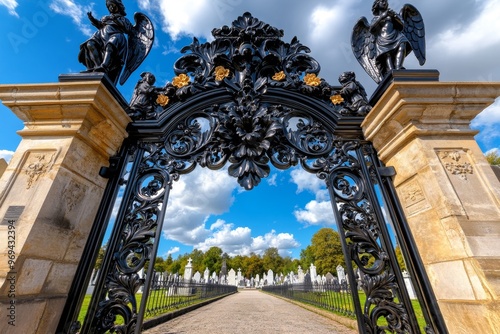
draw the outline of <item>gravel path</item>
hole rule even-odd
[[[252,333],[311,333],[318,334],[329,333],[354,334],[358,332],[328,318],[305,309],[299,306],[256,290],[241,290],[239,292],[183,315],[143,332],[145,334],[178,334],[182,333],[193,334],[230,334],[239,333],[243,334]]]

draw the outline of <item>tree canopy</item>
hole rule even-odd
[[[158,272],[165,272],[182,274],[190,257],[192,261],[193,271],[202,273],[208,268],[209,272],[219,274],[222,267],[223,259],[226,260],[227,269],[241,270],[243,276],[248,278],[265,273],[270,269],[276,274],[287,274],[291,272],[297,273],[300,265],[305,273],[311,264],[315,264],[317,274],[325,275],[329,272],[336,275],[336,267],[341,264],[345,269],[345,262],[339,233],[331,228],[321,228],[311,237],[311,244],[300,251],[300,259],[293,259],[289,256],[282,256],[277,248],[273,247],[266,249],[262,255],[256,254],[228,256],[220,247],[211,247],[205,252],[195,249],[190,253],[179,255],[174,259],[170,253],[166,258],[156,257],[154,269]],[[101,267],[107,245],[103,245],[100,250],[95,266],[96,270]],[[401,270],[406,269],[400,247],[398,245],[395,250]]]
[[[493,150],[489,152],[485,155],[485,156],[490,165],[500,165],[500,155],[498,150]]]

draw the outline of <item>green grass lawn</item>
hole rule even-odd
[[[343,292],[339,292],[329,291],[320,293],[316,292],[309,292],[293,291],[293,300],[311,305],[320,309],[328,311],[347,318],[355,319],[355,316],[349,316],[348,313],[355,314],[353,301],[350,294]],[[414,309],[418,324],[422,332],[426,332],[424,330],[426,324],[420,304],[417,300],[412,300],[412,305]],[[363,292],[359,291],[359,296],[362,309],[366,300],[366,296]],[[387,323],[384,318],[380,318],[379,323],[380,326],[385,326]]]
[[[150,291],[148,301],[146,308],[145,319],[151,318],[163,313],[166,313],[178,309],[190,306],[204,301],[209,298],[201,299],[198,294],[194,294],[187,296],[167,296],[166,290],[162,289],[160,290],[154,290]],[[82,325],[91,300],[91,293],[85,296],[78,318],[78,320]],[[142,294],[137,293],[136,296],[137,308],[139,309],[142,298]],[[116,322],[118,324],[124,323],[122,318],[118,316]]]
[[[154,310],[145,314],[145,319],[151,318],[163,313],[182,308],[204,301],[205,300],[200,300],[198,296],[169,296],[168,303],[165,303],[165,290],[155,290],[150,292],[147,309]],[[338,303],[337,307],[354,311],[353,303],[349,295],[343,294],[337,292],[329,291],[328,294],[334,294],[328,298],[334,298]],[[419,326],[423,333],[426,323],[418,300],[412,300],[412,304],[416,315]],[[91,295],[86,295],[82,304],[82,305],[78,319],[82,325],[88,309],[91,297]],[[311,303],[306,303],[327,311],[332,312],[341,316],[346,316],[344,312],[338,312],[326,307],[319,307]],[[359,291],[360,302],[363,308],[366,299],[366,295]],[[142,298],[142,294],[136,294],[138,309]],[[116,323],[118,324],[123,323],[123,319],[118,316]],[[382,319],[379,325],[385,325]],[[302,300],[306,299],[306,296],[303,296]],[[356,317],[347,317],[351,319]]]

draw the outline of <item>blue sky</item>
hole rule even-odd
[[[183,177],[174,185],[168,210],[159,255],[189,253],[194,247],[204,250],[215,245],[232,255],[264,252],[267,247],[277,247],[283,255],[299,256],[300,250],[308,245],[312,235],[322,226],[332,226],[333,219],[327,193],[319,180],[298,169],[284,172],[276,171],[251,192],[242,191],[226,171],[210,172],[197,168],[193,173]],[[130,99],[134,85],[142,71],[149,71],[155,74],[158,86],[162,86],[174,76],[172,65],[181,55],[178,50],[190,43],[193,35],[202,40],[209,39],[212,28],[228,25],[247,10],[261,20],[285,31],[284,41],[289,41],[295,36],[312,50],[312,56],[320,62],[322,70],[319,76],[336,85],[338,76],[343,71],[354,70],[370,95],[376,86],[364,72],[350,51],[350,35],[353,26],[361,15],[371,19],[371,1],[353,0],[346,1],[332,0],[299,1],[281,0],[141,0],[125,2],[129,19],[133,21],[133,13],[140,10],[151,18],[156,28],[155,45],[147,59],[120,90],[126,100]],[[0,46],[0,84],[57,82],[59,74],[79,72],[85,69],[77,60],[79,45],[95,30],[88,22],[86,13],[91,10],[96,18],[107,14],[104,0],[89,2],[70,0],[53,0],[31,1],[0,0]],[[423,68],[440,70],[440,81],[500,81],[500,20],[500,0],[457,1],[453,0],[416,0],[410,2],[422,12],[426,26],[427,62]],[[500,101],[481,113],[471,125],[480,131],[476,138],[483,152],[500,148]],[[21,140],[16,131],[22,128],[22,123],[3,104],[0,108],[0,156],[9,160]],[[416,58],[411,54],[405,62],[406,68],[418,68]],[[398,11],[406,1],[390,1],[390,7]]]

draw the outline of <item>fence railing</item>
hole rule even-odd
[[[349,286],[347,284],[331,283],[318,283],[288,284],[276,285],[271,285],[262,287],[263,291],[293,300],[310,304],[350,317],[355,317],[355,312],[352,297]]]
[[[203,283],[198,283],[191,281],[185,281],[181,279],[170,279],[161,277],[154,279],[149,295],[145,312],[145,317],[151,317],[170,312],[175,309],[186,307],[209,299],[237,292],[237,287],[223,284]]]

